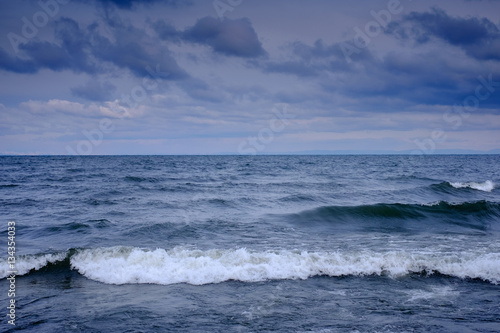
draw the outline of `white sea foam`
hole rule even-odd
[[[14,270],[17,271],[16,275],[22,275],[26,274],[32,270],[38,270],[43,267],[50,263],[55,263],[55,262],[64,260],[67,254],[63,252],[61,253],[46,254],[30,255],[21,255],[16,258],[15,266]],[[13,270],[9,268],[8,260],[2,259],[0,261],[0,278],[4,278],[10,275],[8,272]]]
[[[200,251],[178,247],[168,251],[163,249],[149,250],[127,247],[113,247],[82,250],[71,257],[71,267],[90,279],[110,284],[144,283],[161,284],[165,285],[179,283],[199,285],[235,280],[249,282],[254,282],[272,279],[304,279],[319,275],[335,276],[354,275],[387,275],[391,277],[398,277],[411,273],[436,272],[461,278],[479,278],[496,284],[500,282],[500,253],[485,254],[468,252],[456,253],[445,253],[396,251],[381,253],[371,251],[353,252],[315,252],[282,250],[257,252],[244,249]]]
[[[460,182],[450,182],[449,184],[455,188],[469,188],[473,189],[487,192],[491,192],[495,187],[493,182],[489,180],[486,181],[481,183],[473,182],[464,182],[466,183]]]
[[[435,286],[428,290],[412,290],[407,293],[410,297],[407,302],[412,302],[439,298],[446,299],[451,299],[459,296],[461,294],[456,290],[448,286]]]
[[[468,252],[450,253],[401,251],[381,252],[366,251],[356,252],[316,252],[283,250],[258,252],[244,249],[200,251],[178,247],[168,251],[163,249],[147,250],[130,247],[112,247],[80,250],[70,258],[71,267],[91,279],[110,284],[143,283],[163,284],[186,283],[198,285],[234,280],[253,282],[275,279],[305,279],[318,275],[336,276],[353,275],[385,275],[396,277],[411,273],[436,272],[461,278],[479,278],[496,284],[500,282],[500,253],[480,253]],[[33,270],[37,270],[51,263],[64,260],[68,253],[61,253],[18,256],[16,264],[17,275],[23,275]],[[8,263],[4,260],[0,260],[0,279],[8,276]]]

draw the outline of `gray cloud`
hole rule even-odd
[[[0,69],[16,73],[30,73],[32,74],[38,71],[38,69],[35,62],[31,60],[27,60],[18,58],[7,53],[4,49],[0,47]]]
[[[473,93],[478,83],[478,74],[500,77],[500,71],[480,64],[481,60],[489,59],[484,52],[495,53],[491,43],[496,40],[497,32],[496,26],[486,19],[455,19],[447,15],[444,11],[434,9],[429,13],[411,13],[400,22],[393,24],[387,32],[389,36],[395,36],[400,39],[411,39],[416,42],[413,53],[401,52],[392,48],[383,52],[377,52],[372,48],[362,48],[351,63],[346,61],[340,46],[342,42],[327,44],[318,39],[311,45],[297,41],[286,46],[287,58],[251,62],[266,73],[283,73],[310,80],[314,84],[318,84],[326,93],[350,98],[356,102],[349,104],[354,108],[366,109],[367,104],[371,112],[387,111],[387,101],[391,101],[390,109],[395,112],[415,103],[425,105],[461,103],[466,97]],[[438,38],[453,46],[434,51],[422,46],[431,38]],[[472,59],[467,65],[462,60],[452,56],[454,46],[464,47]],[[491,107],[497,105],[500,100],[496,95],[481,103],[481,107]],[[286,101],[290,102],[296,98],[288,96]],[[465,29],[464,36],[459,34]],[[477,72],[482,66],[483,72]],[[495,54],[500,57],[500,51]]]
[[[266,55],[266,53],[251,23],[248,19],[241,19],[233,20],[229,19],[219,20],[212,17],[205,17],[198,20],[194,26],[190,27],[183,31],[177,29],[169,23],[163,20],[159,20],[151,24],[161,40],[177,43],[183,42],[194,43],[208,46],[216,53],[224,55],[245,58],[255,58]]]
[[[250,21],[247,19],[229,20],[231,19],[218,20],[212,17],[205,17],[198,20],[194,26],[184,31],[183,35],[184,39],[196,43],[209,46],[217,53],[229,56],[233,56],[247,58],[255,58],[266,54]]]
[[[251,23],[248,19],[242,19],[232,20],[230,19],[218,20],[212,17],[205,17],[198,20],[194,26],[190,27],[183,31],[177,29],[172,25],[162,20],[158,20],[151,25],[162,40],[176,43],[185,42],[195,43],[208,46],[215,52],[227,56],[232,56],[246,58],[255,58],[266,55],[266,53]]]
[[[373,129],[372,138],[386,137],[403,145],[412,145],[408,136],[424,136],[435,128],[451,129],[452,124],[442,121],[444,112],[475,94],[481,76],[492,84],[480,88],[483,98],[457,131],[476,130],[481,134],[483,123],[493,138],[499,125],[500,77],[498,39],[499,27],[492,2],[483,0],[480,7],[462,2],[459,6],[443,1],[443,10],[431,7],[437,2],[422,1],[417,5],[407,3],[403,11],[393,17],[388,29],[374,37],[347,61],[341,49],[356,26],[361,27],[371,18],[370,7],[356,7],[344,2],[318,0],[305,4],[299,2],[246,2],[225,13],[223,20],[207,16],[217,14],[211,2],[193,2],[193,7],[173,8],[184,5],[182,1],[76,0],[61,8],[35,36],[20,44],[15,55],[6,34],[12,32],[22,36],[23,17],[32,20],[34,13],[44,10],[37,3],[22,1],[7,6],[0,22],[4,37],[0,42],[0,73],[4,78],[0,91],[2,133],[17,133],[18,137],[1,137],[6,147],[21,139],[28,148],[39,139],[26,135],[33,127],[53,145],[59,134],[62,141],[69,132],[76,141],[81,137],[79,128],[92,128],[97,118],[128,107],[132,115],[117,126],[114,147],[128,151],[132,141],[140,143],[133,152],[145,153],[137,147],[152,145],[164,153],[177,144],[179,151],[191,152],[201,141],[148,141],[148,139],[189,138],[205,135],[212,136],[213,151],[234,151],[239,143],[238,136],[256,135],[263,124],[267,124],[275,103],[286,102],[293,108],[297,123],[285,131],[296,134],[296,141],[288,142],[291,151],[302,142],[332,144],[343,138],[357,138],[364,130]],[[142,85],[154,86],[136,107],[120,99],[132,95]],[[387,1],[369,2],[376,12],[386,7]],[[170,81],[153,85],[150,70],[157,78]],[[387,134],[375,132],[386,129],[395,131]],[[406,133],[408,129],[419,129],[413,134]],[[291,137],[283,134],[283,144]],[[234,136],[234,142],[225,141],[229,136]],[[226,143],[229,149],[219,148]]]
[[[74,95],[88,100],[95,101],[108,101],[112,99],[112,96],[116,89],[116,86],[107,81],[102,82],[96,79],[92,79],[83,85],[72,88],[71,90]]]
[[[340,47],[340,43],[325,44],[320,38],[311,45],[296,41],[286,46],[289,55],[288,59],[278,61],[276,60],[267,60],[260,63],[253,62],[256,66],[261,68],[264,72],[288,74],[304,78],[311,78],[323,76],[327,73],[339,73],[350,72],[356,69],[355,64],[346,62]],[[372,55],[368,49],[361,49],[356,58],[357,63],[369,62],[373,60]]]
[[[500,32],[497,26],[487,18],[479,18],[475,17],[467,18],[449,16],[445,11],[434,7],[430,12],[413,12],[405,16],[401,21],[391,23],[386,32],[395,36],[403,40],[413,40],[419,44],[423,44],[428,42],[435,38],[442,40],[454,46],[460,47],[465,50],[468,55],[479,60],[500,60]]]
[[[161,40],[177,43],[179,43],[182,39],[182,32],[176,29],[172,24],[168,23],[163,20],[159,20],[151,24],[154,30],[155,30]]]
[[[7,71],[27,73],[35,73],[41,69],[49,69],[55,71],[70,70],[76,73],[83,73],[94,74],[111,70],[103,65],[102,61],[112,64],[120,68],[129,70],[136,76],[141,78],[150,75],[151,68],[160,68],[160,72],[154,73],[158,79],[177,80],[188,77],[187,73],[179,67],[177,63],[169,53],[168,49],[154,44],[146,45],[148,38],[145,32],[130,25],[125,25],[115,21],[113,41],[103,36],[98,31],[98,24],[92,24],[83,30],[75,20],[68,18],[62,18],[55,22],[55,34],[56,42],[30,41],[24,44],[20,44],[19,49],[25,54],[25,59],[10,55],[0,48],[0,67]]]
[[[94,1],[101,4],[105,6],[115,6],[121,9],[125,9],[129,10],[133,8],[138,5],[146,5],[156,3],[172,7],[177,7],[189,5],[192,5],[192,2],[187,0],[80,0],[78,1],[88,3],[86,2]]]
[[[223,97],[205,82],[199,79],[194,78],[190,78],[178,83],[179,85],[192,99],[213,103],[219,103],[223,101]]]
[[[263,71],[270,73],[277,73],[290,74],[295,75],[301,77],[313,77],[318,75],[320,68],[317,68],[317,66],[312,66],[299,61],[293,61],[275,62],[267,62],[264,66]]]
[[[95,33],[93,37],[94,43],[92,52],[96,58],[112,63],[120,68],[129,69],[136,77],[145,77],[150,75],[150,68],[160,67],[161,71],[157,76],[162,79],[173,80],[178,80],[188,77],[187,73],[179,67],[177,63],[169,53],[168,49],[156,47],[149,45],[151,47],[146,47],[140,43],[147,38],[143,32],[131,26],[117,28],[114,37],[114,41]]]

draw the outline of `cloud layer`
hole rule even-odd
[[[282,131],[274,133],[262,152],[338,149],[407,150],[418,149],[418,142],[432,142],[443,149],[493,149],[498,147],[500,92],[500,24],[493,14],[500,6],[499,2],[460,2],[462,7],[446,2],[401,2],[401,11],[373,32],[368,28],[378,24],[373,12],[381,13],[388,7],[386,2],[361,2],[358,9],[343,2],[314,1],[307,5],[298,1],[271,3],[257,0],[253,3],[228,2],[224,17],[211,4],[193,1],[80,0],[64,5],[60,2],[52,15],[34,2],[29,6],[11,3],[5,8],[11,12],[0,17],[2,35],[7,37],[0,41],[0,123],[0,151],[65,153],[67,145],[76,145],[83,130],[98,128],[99,119],[114,118],[115,129],[93,153],[122,153],[133,146],[131,153],[202,153],[237,152],[240,143],[268,132],[277,106],[285,103],[293,116]],[[438,140],[432,136],[436,131],[446,133]],[[31,23],[37,32],[26,35]],[[35,18],[47,16],[43,25]]]

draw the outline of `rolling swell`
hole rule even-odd
[[[366,224],[366,226],[375,230],[380,227],[386,231],[398,231],[397,228],[411,229],[415,230],[439,227],[444,224],[482,230],[486,230],[491,225],[500,222],[500,204],[482,200],[480,201],[454,204],[443,201],[437,203],[425,205],[420,204],[382,203],[370,205],[348,206],[325,206],[289,215],[284,218],[295,224],[308,226],[329,225],[343,226],[348,228]]]
[[[16,184],[0,184],[0,188],[10,188],[17,187],[20,185]]]
[[[338,277],[343,276],[387,276],[393,278],[414,274],[430,275],[439,274],[464,279],[480,279],[495,284],[500,283],[500,253],[486,253],[480,249],[453,253],[426,252],[404,250],[386,252],[362,251],[315,252],[292,250],[254,251],[243,248],[221,250],[217,249],[203,251],[177,247],[170,250],[160,249],[150,250],[133,247],[116,246],[108,248],[76,249],[57,253],[20,256],[17,265],[18,275],[31,274],[40,269],[42,274],[49,274],[63,270],[75,270],[87,278],[107,284],[141,284],[145,283],[166,285],[180,283],[199,285],[218,283],[233,280],[245,282],[254,282],[285,279],[305,279],[316,276]],[[6,264],[2,262],[0,273],[1,278],[7,277]]]

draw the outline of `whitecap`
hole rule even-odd
[[[487,192],[491,192],[495,187],[493,182],[489,180],[486,181],[481,183],[473,182],[449,182],[450,185],[455,188],[469,188],[473,189]]]
[[[446,275],[462,278],[477,278],[496,283],[500,282],[500,253],[475,253],[471,252],[453,253],[418,252],[405,251],[377,252],[370,251],[346,252],[316,252],[283,250],[275,251],[252,251],[244,248],[220,250],[216,249],[204,251],[179,247],[169,250],[159,249],[153,250],[125,247],[113,247],[81,250],[70,258],[71,267],[90,279],[110,284],[122,284],[145,283],[168,285],[178,283],[186,283],[196,285],[216,283],[232,280],[247,282],[254,282],[277,279],[306,279],[310,277],[322,275],[331,276],[345,276],[384,275],[395,278],[413,273],[428,273],[439,272]]]

